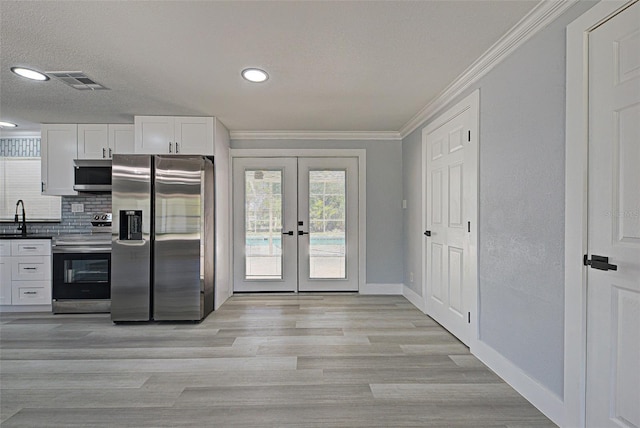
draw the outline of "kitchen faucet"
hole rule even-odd
[[[18,208],[21,203],[22,206],[22,221],[20,225],[18,226],[17,230],[20,230],[22,235],[26,237],[27,231],[26,220],[24,204],[23,200],[18,200],[16,204],[16,211],[14,220],[17,224],[19,220],[18,217]]]

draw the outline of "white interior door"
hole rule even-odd
[[[233,164],[234,212],[234,292],[357,291],[359,270],[358,201],[358,163],[356,158],[235,158]]]
[[[640,3],[635,4],[595,29],[589,36],[589,129],[588,256],[590,267],[587,271],[587,363],[586,386],[586,422],[588,427],[640,427],[640,419]]]
[[[296,291],[298,279],[297,256],[298,252],[297,221],[297,160],[293,158],[237,158],[233,160],[234,260],[234,292]]]
[[[425,139],[426,200],[425,241],[426,267],[424,275],[427,313],[469,347],[474,336],[476,300],[477,272],[475,237],[477,212],[477,138],[476,134],[477,108],[470,108],[478,103],[476,92],[474,101],[464,102],[443,114],[442,118],[426,129],[423,135]]]

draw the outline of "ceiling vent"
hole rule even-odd
[[[80,90],[107,90],[108,88],[96,82],[84,73],[79,71],[52,71],[44,73],[49,77],[57,79],[74,88]]]

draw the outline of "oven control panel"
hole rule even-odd
[[[92,226],[97,227],[111,227],[112,223],[112,213],[97,213],[93,214],[91,222]]]

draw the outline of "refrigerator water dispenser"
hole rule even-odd
[[[120,210],[119,215],[120,215],[119,222],[119,239],[122,241],[137,241],[142,240],[142,210]]]

